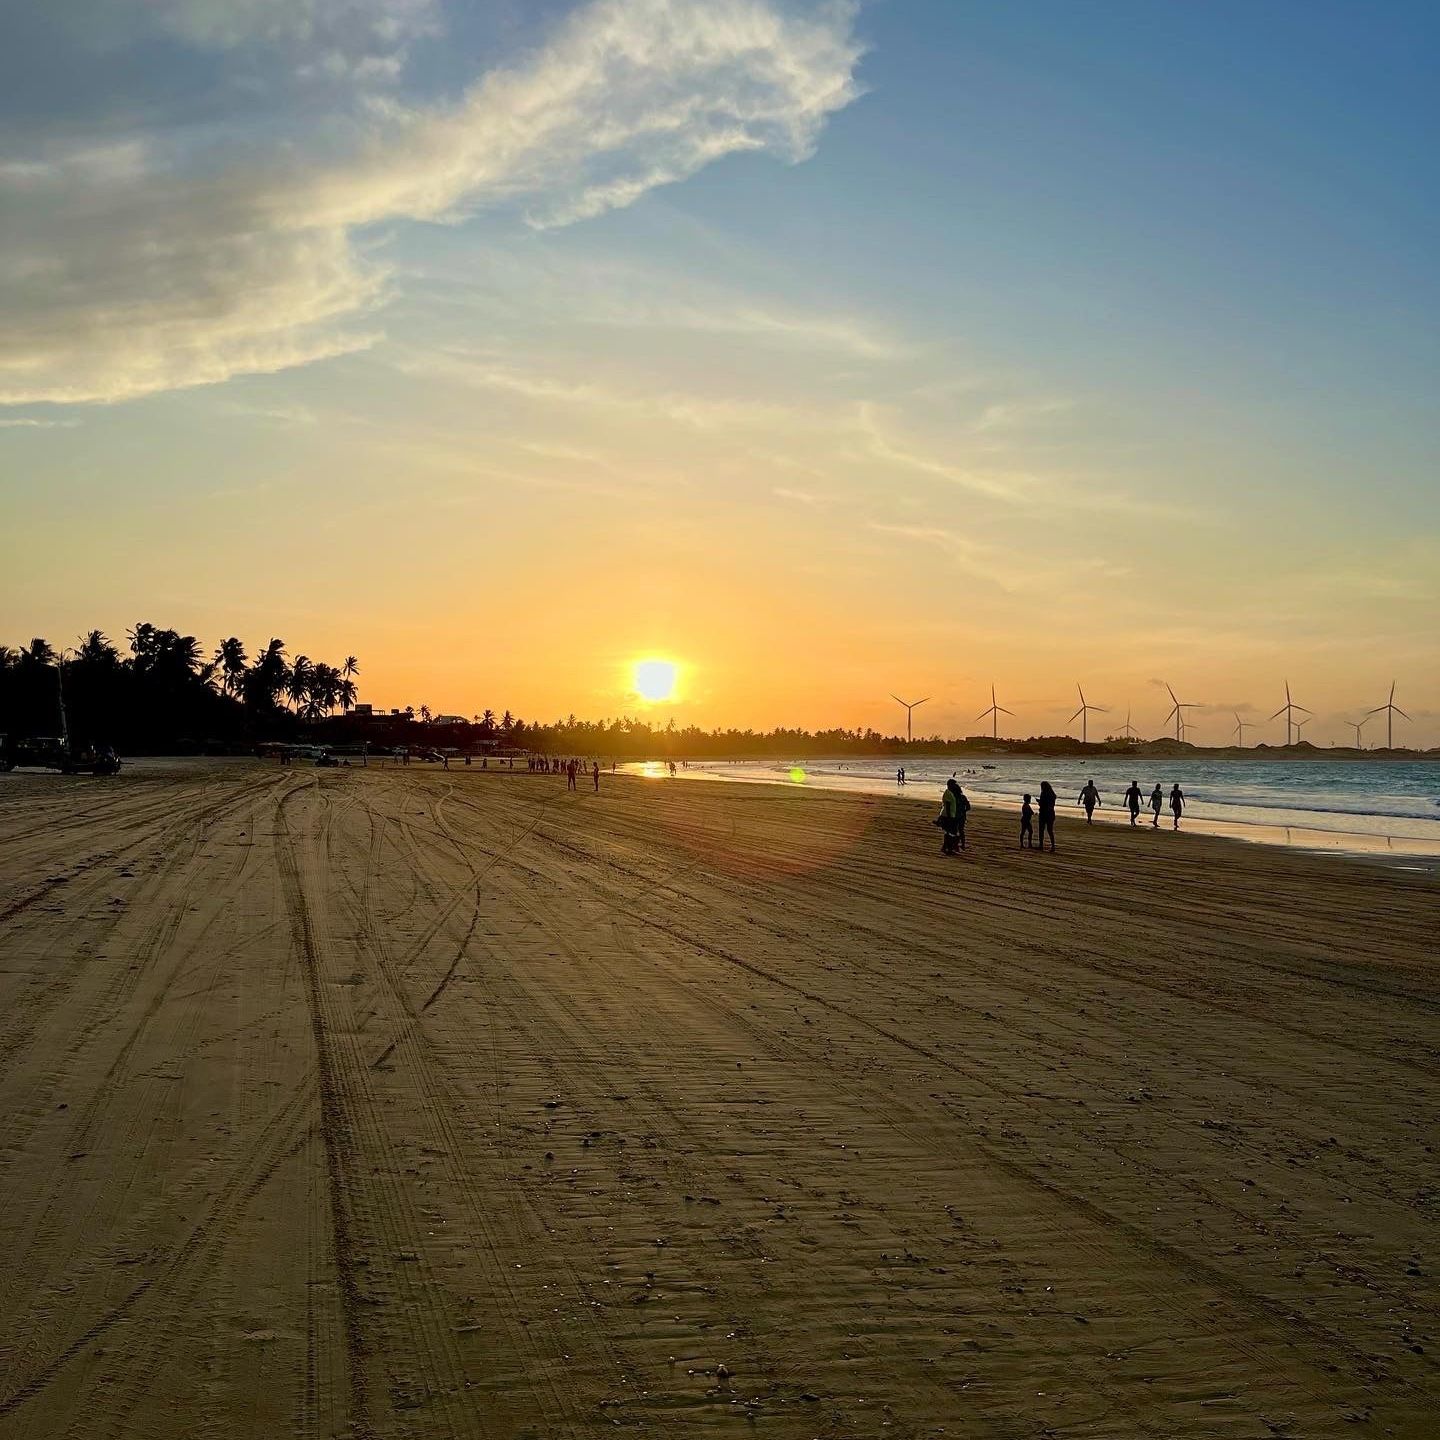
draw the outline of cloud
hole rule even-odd
[[[400,372],[483,390],[491,390],[546,404],[586,409],[602,414],[622,413],[667,422],[688,429],[709,431],[747,426],[770,428],[802,419],[804,413],[786,405],[738,399],[719,399],[680,392],[626,390],[589,381],[572,381],[521,370],[485,356],[448,351],[403,353],[395,361]],[[819,416],[811,418],[818,425],[824,422]]]
[[[72,419],[61,420],[56,419],[0,417],[0,429],[20,429],[24,428],[43,429],[51,429],[74,428],[79,422]]]
[[[0,157],[0,301],[8,319],[0,338],[0,403],[109,401],[301,364],[372,344],[374,328],[354,324],[385,301],[388,276],[358,231],[401,221],[455,221],[487,208],[512,207],[537,226],[565,225],[633,202],[657,186],[681,181],[726,155],[758,151],[794,163],[810,155],[829,116],[856,98],[854,4],[830,3],[800,11],[773,0],[593,0],[572,13],[536,52],[482,76],[453,105],[419,105],[368,92],[351,108],[287,134],[262,114],[248,130],[230,124],[39,148],[40,152]],[[244,4],[171,0],[159,18],[190,43],[215,48],[264,42],[309,43],[316,58],[347,16],[396,17],[395,46],[431,13],[426,5],[383,6],[358,0],[250,0]],[[748,322],[784,330],[789,320],[761,313]]]
[[[136,18],[145,17],[156,27],[200,48],[222,50],[248,44],[299,44],[322,52],[389,52],[418,35],[433,32],[439,18],[435,0],[145,0]]]
[[[870,452],[875,458],[933,479],[939,479],[990,498],[1017,505],[1033,503],[1034,497],[1029,477],[1018,475],[997,477],[941,461],[892,441],[882,429],[878,413],[873,405],[866,403],[858,407],[857,424]]]

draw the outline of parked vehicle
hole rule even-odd
[[[42,768],[60,771],[67,774],[88,773],[99,775],[113,775],[119,772],[122,763],[113,748],[107,745],[93,746],[73,746],[61,737],[29,737],[21,739],[0,735],[0,771],[11,771],[18,767]]]

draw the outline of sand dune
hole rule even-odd
[[[624,779],[572,796],[553,778],[425,768],[330,772],[200,763],[134,768],[113,781],[13,775],[0,786],[0,1437],[564,1437],[642,1428],[651,1435],[1228,1437],[1436,1434],[1439,1037],[1434,878],[1183,835],[1060,824],[1058,856],[1018,853],[1008,818],[976,811],[968,856],[943,861],[926,813],[895,800]]]

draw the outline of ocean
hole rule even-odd
[[[918,758],[906,763],[907,785],[896,784],[897,759],[808,760],[787,763],[764,761],[690,761],[680,778],[754,782],[891,795],[937,803],[945,782],[954,772],[973,803],[1018,811],[1022,793],[1037,794],[1041,780],[1049,780],[1059,794],[1062,813],[1082,814],[1077,797],[1087,778],[1094,779],[1103,801],[1096,820],[1128,821],[1122,797],[1132,778],[1138,780],[1147,801],[1141,823],[1149,825],[1148,796],[1158,780],[1168,801],[1160,823],[1169,828],[1168,794],[1178,781],[1187,801],[1182,826],[1263,843],[1342,852],[1440,858],[1440,761],[1344,761],[1268,759],[1247,760],[1147,757],[1064,758],[992,757],[982,759]],[[634,772],[664,775],[662,765],[626,766]]]

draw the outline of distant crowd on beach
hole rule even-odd
[[[1041,781],[1036,803],[1029,792],[1023,795],[1019,817],[1019,844],[1021,848],[1044,850],[1047,835],[1051,852],[1055,850],[1055,820],[1058,797],[1049,781]],[[943,831],[941,853],[956,854],[966,849],[966,821],[971,804],[956,776],[952,774],[942,793],[941,810],[934,823]],[[1094,811],[1104,803],[1094,780],[1090,778],[1081,790],[1076,803],[1085,809],[1087,824],[1093,824]],[[1139,782],[1135,779],[1123,795],[1123,805],[1128,810],[1131,827],[1137,826],[1145,800]],[[1186,800],[1180,785],[1175,783],[1169,793],[1168,802],[1172,817],[1172,828],[1178,830]],[[1166,802],[1162,784],[1157,782],[1149,796],[1149,808],[1152,814],[1152,828],[1158,827]],[[897,783],[905,785],[906,777],[903,767],[897,774]]]

